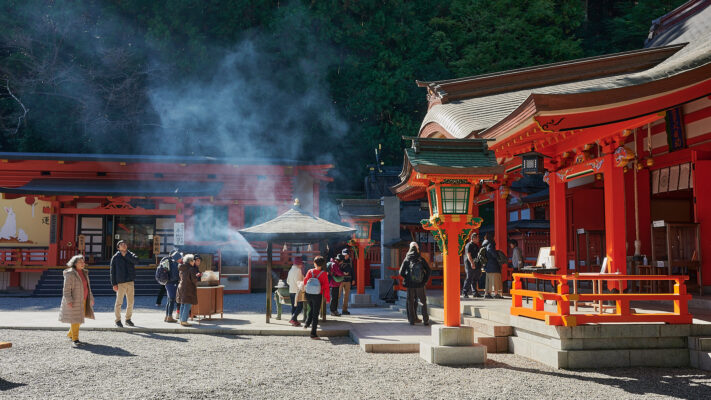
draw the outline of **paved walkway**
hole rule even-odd
[[[294,328],[288,322],[290,307],[286,306],[281,320],[275,319],[277,313],[273,314],[268,324],[264,313],[264,294],[225,295],[225,313],[223,318],[216,314],[212,319],[195,319],[190,327],[183,327],[175,323],[164,323],[164,310],[152,305],[154,298],[147,296],[137,297],[132,320],[136,326],[120,328],[114,327],[113,298],[97,298],[94,320],[87,319],[81,331],[118,331],[144,334],[159,333],[306,336],[311,332],[303,327]],[[323,337],[348,336],[367,352],[418,352],[420,341],[429,339],[431,328],[419,324],[411,327],[401,312],[381,304],[378,308],[350,308],[351,315],[336,317],[328,315],[325,323],[320,320],[318,334]],[[0,300],[0,329],[41,330],[67,330],[69,325],[58,321],[58,298],[35,299],[5,297]]]

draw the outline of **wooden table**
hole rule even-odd
[[[591,303],[595,311],[601,314],[607,309],[613,309],[617,306],[612,306],[604,305],[603,300],[598,300]],[[602,288],[604,277],[599,279],[591,280],[592,284],[593,294],[602,294]],[[594,273],[579,273],[578,276],[595,275],[604,275],[606,274]],[[574,280],[574,294],[578,294],[578,280]],[[574,301],[574,307],[575,311],[578,311],[578,301]],[[610,275],[615,275],[613,274],[607,274]]]
[[[201,316],[204,318],[211,319],[213,314],[219,313],[221,318],[223,318],[223,304],[224,288],[223,284],[218,286],[197,286],[197,292],[198,304],[192,306],[190,318],[193,319],[197,316]]]

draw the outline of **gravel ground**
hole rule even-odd
[[[698,399],[711,398],[711,374],[691,369],[609,369],[602,371],[559,371],[511,354],[491,354],[486,365],[457,368],[430,365],[421,360],[417,354],[366,354],[346,337],[315,341],[306,338],[288,337],[139,334],[116,332],[81,332],[81,339],[87,342],[81,349],[71,348],[69,341],[58,332],[0,330],[0,339],[13,341],[13,348],[0,351],[0,398],[25,399],[53,398],[130,399],[197,398],[272,398],[346,399],[383,398],[461,399],[468,398],[503,399],[578,399],[675,398]]]

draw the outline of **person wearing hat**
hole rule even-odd
[[[424,325],[429,325],[429,317],[427,307],[426,291],[425,286],[429,279],[431,272],[429,265],[421,256],[419,251],[419,247],[416,242],[411,242],[409,250],[402,263],[400,268],[399,273],[403,278],[403,284],[407,289],[407,317],[411,326],[420,321],[417,317],[417,304],[418,298],[422,305],[422,320]]]
[[[343,273],[343,280],[340,285],[338,296],[340,297],[342,293],[343,295],[342,311],[341,314],[346,315],[350,315],[350,312],[348,310],[349,299],[352,282],[353,268],[348,248],[344,248],[341,253],[344,258],[340,265],[341,272]]]
[[[166,314],[164,320],[166,322],[173,323],[178,321],[172,317],[172,314],[175,309],[179,310],[179,306],[176,301],[177,289],[180,280],[179,271],[179,263],[182,258],[182,254],[177,250],[175,250],[169,255],[170,259],[169,281],[164,286],[167,293],[168,300],[166,306]]]
[[[473,297],[482,297],[478,290],[478,284],[481,274],[481,267],[476,265],[474,261],[477,257],[479,249],[477,242],[478,235],[476,231],[473,231],[470,236],[470,239],[465,246],[464,257],[464,261],[466,277],[461,292],[462,297],[467,298],[469,293],[473,291]]]

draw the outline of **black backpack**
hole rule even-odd
[[[424,261],[422,258],[418,258],[418,259],[410,263],[409,279],[412,283],[419,284],[424,283],[426,274],[425,272]]]
[[[156,281],[161,285],[165,285],[170,279],[170,258],[164,257],[160,262],[156,269],[155,276]]]

